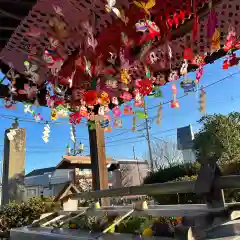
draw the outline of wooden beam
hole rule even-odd
[[[0,8],[0,13],[1,13],[10,18],[11,18],[21,21],[23,18],[16,15],[5,10]]]
[[[105,141],[104,136],[104,129],[100,127],[98,121],[96,124],[96,128],[92,130],[92,129],[89,128],[89,134],[90,150],[92,169],[92,182],[93,190],[104,190],[108,189],[108,173],[106,165]],[[106,206],[110,204],[106,198],[102,200],[102,205]]]
[[[87,192],[78,194],[74,194],[70,197],[73,199],[91,199],[95,198],[96,199],[103,197],[117,197],[133,195],[151,195],[164,194],[168,194],[187,193],[194,192],[194,189],[196,181],[183,181],[179,182],[160,183],[137,186],[128,187],[113,189],[104,190],[95,192]],[[220,185],[221,189],[240,189],[240,175],[231,175],[229,176],[220,177]]]
[[[0,30],[14,31],[16,28],[14,27],[10,27],[0,26]]]
[[[174,40],[185,35],[185,34],[189,32],[193,29],[194,20],[192,17],[192,19],[187,21],[179,26],[180,27],[172,31],[171,38],[171,40]],[[209,7],[207,3],[200,11],[198,14],[199,19],[205,18],[209,12]],[[212,3],[213,8],[217,7],[218,5],[222,3],[223,0],[213,0]]]
[[[14,4],[18,6],[19,5],[23,5],[30,8],[31,7],[38,1],[32,0],[33,1],[15,0],[1,0],[1,4]]]

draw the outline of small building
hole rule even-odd
[[[25,199],[36,196],[58,196],[66,186],[71,183],[78,185],[80,190],[83,191],[91,189],[92,174],[91,171],[91,161],[90,156],[63,156],[63,157],[59,164],[55,167],[39,169],[34,170],[26,175],[24,180],[25,186]],[[143,179],[147,176],[148,172],[148,165],[147,161],[139,160],[117,159],[113,159],[107,156],[108,180],[109,189],[110,188],[133,186],[139,185],[143,183]]]
[[[60,202],[62,207],[65,211],[72,211],[77,210],[78,204],[78,200],[73,200],[68,197],[72,194],[80,193],[80,191],[75,185],[71,183],[67,183],[64,187],[54,199],[55,202]]]
[[[52,175],[55,170],[55,167],[52,167],[48,168],[36,169],[29,173],[25,175],[24,179],[25,189],[25,198],[27,198],[27,199],[35,196],[48,195],[48,194],[51,178]]]

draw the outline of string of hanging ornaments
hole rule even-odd
[[[161,87],[168,83],[171,87],[172,98],[169,105],[174,109],[179,109],[178,94],[182,90],[184,94],[197,93],[200,98],[200,111],[205,114],[205,92],[199,87],[203,75],[206,70],[204,66],[224,56],[223,70],[239,64],[239,59],[234,52],[240,48],[240,43],[237,22],[230,24],[224,18],[227,14],[216,14],[220,12],[230,13],[231,9],[225,7],[223,2],[216,0],[202,0],[160,1],[150,0],[146,2],[130,1],[127,5],[113,0],[109,0],[105,3],[98,1],[82,11],[82,7],[75,8],[67,1],[61,1],[60,5],[52,4],[47,10],[45,5],[48,1],[42,0],[37,3],[30,13],[16,30],[6,46],[1,53],[1,60],[9,66],[2,83],[7,82],[9,95],[5,100],[5,108],[10,109],[14,108],[18,99],[25,101],[24,112],[31,115],[37,121],[45,121],[39,112],[32,110],[32,105],[46,105],[52,110],[50,118],[53,122],[60,118],[67,118],[72,126],[76,126],[86,120],[89,128],[93,130],[96,126],[96,122],[107,132],[112,132],[112,127],[120,129],[123,125],[121,116],[132,116],[132,131],[136,131],[137,120],[149,118],[144,110],[144,96],[162,99]],[[107,11],[101,12],[97,21],[94,9],[98,9],[96,3]],[[162,104],[157,111],[157,124],[161,124],[162,114]],[[49,129],[46,124],[43,136],[45,143],[49,140],[47,133]],[[182,27],[186,24],[192,25],[192,29],[183,33]],[[191,71],[196,71],[193,80],[187,74]],[[231,7],[238,5],[238,0],[232,0]],[[82,19],[84,11],[89,11],[89,16]],[[180,78],[180,90],[175,84]],[[70,18],[69,11],[74,17]],[[222,20],[224,24],[219,25]],[[112,16],[116,17],[114,21]]]
[[[76,131],[75,125],[73,124],[71,125],[70,126],[70,139],[71,139],[73,144],[73,148],[70,147],[70,145],[67,145],[66,150],[66,154],[70,156],[75,156],[82,153],[84,150],[84,144],[80,143],[82,142],[77,142]]]

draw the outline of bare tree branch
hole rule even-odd
[[[129,164],[124,164],[120,166],[121,182],[122,186],[125,187],[131,186],[133,181],[132,178],[131,174],[129,173],[131,172],[133,167]]]
[[[153,142],[151,147],[154,164],[154,168],[156,171],[160,169],[163,169],[167,167],[171,167],[175,165],[179,164],[183,162],[183,157],[182,152],[177,149],[177,144],[174,142],[158,141],[160,142]],[[149,160],[148,153],[144,153],[144,158]]]

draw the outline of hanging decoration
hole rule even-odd
[[[163,109],[162,102],[159,106],[157,116],[156,122],[159,126],[161,124],[162,118],[162,111]]]
[[[179,103],[177,99],[177,89],[175,84],[172,85],[172,90],[173,100],[171,102],[171,108],[179,108],[180,107]]]
[[[135,132],[136,130],[136,116],[133,116],[132,123],[132,132]]]
[[[188,63],[187,59],[184,59],[184,61],[181,67],[180,72],[181,75],[184,76],[187,74],[188,70]]]
[[[15,105],[15,101],[19,99],[25,102],[46,104],[51,110],[51,121],[60,118],[69,118],[69,123],[75,125],[80,124],[82,120],[88,121],[88,128],[93,129],[98,125],[106,131],[111,131],[111,126],[110,110],[113,114],[113,127],[122,127],[121,115],[133,115],[132,131],[136,131],[136,119],[144,119],[148,117],[143,110],[145,95],[155,98],[162,97],[161,87],[170,81],[172,94],[171,108],[180,108],[177,98],[177,88],[175,82],[182,76],[180,86],[185,93],[198,92],[199,84],[206,69],[204,65],[215,60],[215,55],[222,55],[224,49],[226,55],[222,68],[227,69],[232,66],[239,64],[239,58],[234,51],[240,48],[240,41],[236,31],[236,23],[232,22],[223,48],[221,36],[225,35],[221,22],[221,17],[217,12],[214,1],[203,0],[200,5],[198,0],[163,4],[156,4],[156,0],[134,1],[128,6],[115,0],[107,0],[106,3],[98,3],[100,9],[105,8],[106,12],[100,12],[97,24],[94,15],[77,23],[76,34],[72,34],[73,23],[66,10],[65,3],[50,5],[51,13],[44,20],[47,36],[44,35],[41,20],[38,27],[29,21],[28,29],[25,33],[22,42],[26,42],[27,50],[18,58],[23,60],[15,69],[22,69],[20,73],[14,72],[12,63],[7,63],[10,68],[5,77],[8,89],[8,96],[5,100],[5,108],[12,109]],[[189,33],[184,37],[173,34],[175,30],[189,21],[193,15],[192,40]],[[35,112],[30,104],[25,104],[24,112],[32,115],[36,121],[44,120],[40,113]],[[208,18],[201,22],[201,27],[199,30],[199,20],[200,12],[208,7],[209,11]],[[162,104],[158,110],[157,123],[160,124],[162,117]],[[187,76],[189,71],[196,70],[196,79],[191,79]],[[197,41],[198,30],[200,39],[207,39],[205,47]],[[117,20],[110,23],[108,14],[117,16]],[[207,21],[205,35],[202,29]],[[108,16],[102,23],[103,18],[102,14]],[[94,8],[98,5],[93,1]],[[133,100],[133,104],[127,103]]]
[[[38,91],[37,86],[34,86],[30,87],[29,84],[24,84],[24,90],[19,90],[18,92],[19,94],[23,94],[27,95],[28,99],[32,100],[32,99],[36,97]]]
[[[234,28],[230,26],[229,29],[229,30],[226,40],[225,44],[223,48],[226,52],[227,52],[231,51],[230,52],[234,49],[240,49],[240,40],[238,39],[237,38],[236,32]]]
[[[96,128],[96,126],[95,121],[93,121],[89,120],[88,122],[88,126],[89,130],[95,130]]]
[[[154,86],[151,93],[148,95],[151,97],[158,98],[162,98],[163,96],[162,92],[160,88],[161,87],[155,86]]]
[[[30,113],[32,115],[36,122],[44,120],[40,113],[36,113],[31,107],[33,106],[29,104],[24,104],[24,113]]]
[[[133,1],[134,4],[140,8],[142,8],[148,16],[149,14],[150,16],[150,9],[154,7],[156,3],[155,0],[148,0],[146,3],[141,1]]]
[[[113,124],[114,128],[122,128],[123,122],[122,124],[122,119],[120,119],[116,118],[115,120],[114,118],[114,123]]]
[[[214,11],[212,5],[212,0],[210,0],[209,3],[209,11],[207,27],[207,34],[208,38],[212,39],[215,33],[216,35],[216,29],[219,34],[219,32],[216,28],[217,26],[217,15]]]
[[[73,143],[74,142],[75,144],[76,140],[76,129],[74,124],[71,124],[70,127],[70,137]]]
[[[182,80],[180,84],[180,86],[184,91],[185,94],[192,93],[190,92],[195,92],[196,90],[196,81],[189,79],[184,79],[186,80]]]
[[[100,127],[103,128],[107,128],[110,124],[110,123],[109,119],[106,119],[99,121]]]
[[[35,72],[38,70],[38,66],[30,63],[31,62],[26,61],[25,60],[24,65],[26,67],[25,74],[29,77],[27,78],[35,84],[37,84],[39,80],[39,75]]]
[[[80,113],[81,112],[75,112],[69,115],[69,120],[70,124],[74,124],[75,125],[80,124],[82,117]]]
[[[55,121],[56,119],[57,121],[58,113],[57,115],[57,111],[54,107],[54,109],[51,109],[51,120]]]
[[[108,126],[104,128],[104,132],[112,132],[112,128],[109,124]]]
[[[205,114],[206,112],[206,93],[203,87],[202,86],[200,93],[199,105],[200,105],[199,109],[202,114]]]
[[[20,76],[19,74],[15,73],[15,72],[11,67],[10,69],[6,74],[6,76],[9,80],[10,78],[13,85],[16,84],[17,78],[21,77]]]
[[[132,107],[129,105],[124,105],[124,110],[123,111],[124,115],[133,115],[134,113]]]
[[[9,141],[13,141],[17,133],[16,131],[18,130],[14,129],[10,129],[8,133],[7,134],[8,139]]]
[[[68,110],[64,105],[58,105],[56,108],[56,112],[57,118],[67,118],[68,116],[69,111]]]
[[[112,111],[115,118],[117,118],[121,116],[121,112],[119,106],[117,106],[113,108]]]
[[[240,62],[240,58],[237,58],[236,54],[234,53],[227,55],[226,58],[223,63],[222,68],[223,70],[227,70],[228,68],[236,65]]]
[[[136,113],[134,114],[138,117],[137,118],[141,119],[145,119],[149,117],[148,116],[145,112],[138,110],[134,112]]]
[[[221,35],[219,30],[217,29],[215,29],[215,31],[211,39],[211,53],[218,51],[221,47],[220,44],[220,37]]]
[[[49,142],[50,132],[50,127],[48,123],[47,122],[44,126],[44,129],[42,138],[45,143],[48,143]]]
[[[196,70],[196,84],[198,84],[199,83],[201,78],[202,78],[204,71],[204,69],[202,65]]]
[[[115,7],[116,1],[117,0],[107,0],[107,4],[105,5],[106,11],[110,13],[111,12],[112,12],[126,24],[128,23],[128,19],[125,15],[123,10],[119,10],[119,9]]]
[[[9,110],[15,110],[16,108],[16,103],[10,98],[11,99],[5,98],[4,101],[4,107]]]

